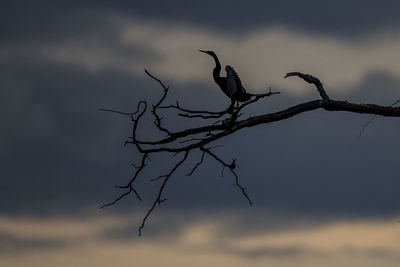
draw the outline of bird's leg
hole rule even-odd
[[[227,112],[229,114],[233,115],[234,109],[235,111],[235,102],[233,99],[231,102],[231,105],[228,107]]]

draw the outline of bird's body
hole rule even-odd
[[[225,69],[227,76],[225,77],[221,77],[221,65],[217,56],[214,51],[209,51],[199,50],[199,51],[207,54],[213,57],[216,65],[213,71],[213,76],[214,80],[220,88],[231,100],[233,105],[236,101],[241,102],[245,102],[251,99],[252,96],[262,96],[264,95],[251,94],[247,93],[241,82],[240,78],[235,71],[231,66],[226,66]]]
[[[226,90],[225,94],[233,100],[236,101],[244,102],[250,100],[251,96],[252,95],[248,94],[243,86],[239,77],[235,71],[231,66],[226,66],[225,69],[227,74],[226,79]]]

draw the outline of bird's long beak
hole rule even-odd
[[[197,50],[204,53],[208,53],[204,50]]]

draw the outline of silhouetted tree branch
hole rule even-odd
[[[133,145],[142,156],[139,166],[135,166],[136,170],[133,177],[124,185],[115,187],[121,190],[120,195],[112,201],[102,206],[101,208],[111,206],[132,193],[140,200],[142,199],[134,187],[134,183],[147,165],[149,155],[163,152],[167,152],[174,156],[182,154],[182,158],[165,174],[155,178],[151,181],[162,181],[156,198],[143,219],[139,229],[140,236],[147,220],[157,205],[165,201],[163,194],[168,181],[180,166],[187,160],[190,153],[197,151],[202,152],[199,160],[187,175],[191,176],[204,161],[206,157],[214,160],[222,166],[222,173],[226,167],[234,177],[236,186],[251,206],[253,204],[244,188],[240,183],[236,170],[237,166],[235,158],[229,163],[213,152],[210,144],[242,129],[287,119],[302,113],[318,109],[324,109],[328,111],[344,111],[365,114],[370,114],[389,117],[400,117],[400,108],[394,107],[398,101],[390,106],[383,106],[372,104],[357,104],[344,101],[331,100],[319,79],[310,75],[297,72],[287,73],[285,77],[298,77],[315,86],[322,99],[302,103],[276,112],[255,116],[240,120],[239,118],[245,108],[265,97],[280,93],[270,90],[266,95],[258,96],[233,108],[231,106],[226,110],[221,111],[193,110],[182,107],[177,101],[175,105],[165,105],[164,103],[169,91],[169,87],[164,85],[163,82],[145,70],[147,75],[161,85],[163,93],[158,102],[150,108],[154,119],[154,125],[159,132],[164,133],[166,137],[155,140],[140,139],[137,135],[137,130],[142,119],[148,108],[148,104],[145,100],[139,102],[135,111],[131,113],[108,109],[100,109],[103,111],[110,112],[129,117],[132,122],[132,135],[124,145]],[[160,110],[176,110],[179,116],[189,118],[201,118],[209,123],[200,127],[186,129],[179,131],[174,131],[162,123],[162,118],[159,114]],[[367,126],[371,122],[367,122],[363,129]]]

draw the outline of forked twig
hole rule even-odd
[[[211,151],[210,144],[243,129],[287,119],[302,113],[318,109],[324,109],[328,111],[343,111],[392,117],[400,117],[400,108],[395,106],[400,100],[389,106],[383,106],[371,104],[357,104],[344,101],[336,101],[330,99],[319,79],[311,75],[298,72],[288,73],[285,77],[297,76],[307,82],[315,85],[322,99],[302,103],[279,111],[251,117],[239,120],[240,115],[243,114],[245,108],[267,96],[271,96],[280,92],[270,92],[261,96],[256,96],[250,100],[236,107],[231,105],[227,110],[221,111],[193,110],[181,107],[177,101],[175,105],[164,105],[170,88],[145,69],[147,75],[161,85],[164,92],[155,105],[152,105],[151,113],[154,118],[154,123],[159,133],[163,133],[167,136],[153,141],[148,138],[140,139],[137,135],[137,131],[148,106],[147,101],[140,101],[135,112],[126,112],[110,109],[100,109],[100,110],[130,117],[132,124],[132,133],[125,145],[133,145],[141,155],[141,160],[139,166],[133,165],[136,170],[132,178],[124,186],[116,186],[122,193],[112,201],[100,207],[102,208],[112,206],[132,193],[141,201],[140,197],[134,186],[135,182],[142,173],[150,158],[150,154],[169,153],[173,157],[183,152],[184,156],[166,174],[161,175],[151,181],[162,181],[156,198],[144,217],[139,228],[139,235],[141,235],[146,222],[157,204],[163,203],[167,199],[162,197],[168,182],[177,169],[187,160],[189,153],[197,149],[202,152],[201,157],[186,176],[191,176],[204,161],[206,154],[219,163],[223,169],[228,168],[235,178],[235,185],[250,204],[253,205],[243,186],[239,183],[239,178],[236,172],[237,164],[234,158],[231,163],[227,163]],[[197,127],[174,132],[163,125],[160,111],[166,109],[175,109],[180,117],[193,118],[203,118],[207,124]],[[362,131],[372,121],[374,117],[364,126]]]

